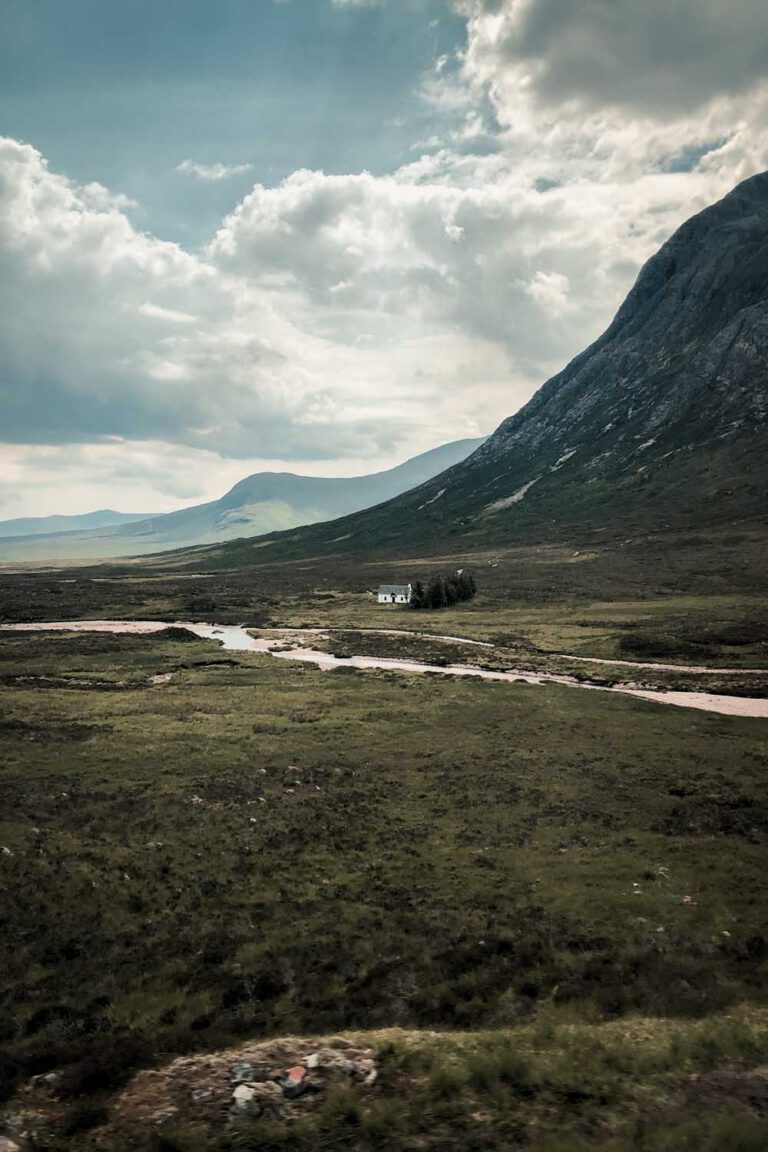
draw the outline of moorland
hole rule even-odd
[[[263,1037],[303,1034],[366,1038],[382,1063],[378,1083],[364,1093],[337,1090],[293,1124],[251,1116],[207,1127],[193,1117],[124,1137],[129,1148],[509,1148],[758,1148],[767,1134],[755,1093],[766,1060],[766,723],[559,687],[498,684],[381,671],[323,670],[233,651],[172,628],[150,635],[0,633],[2,712],[2,1079],[11,1117],[36,1107],[28,1078],[57,1074],[55,1099],[41,1105],[30,1148],[73,1149],[97,1140],[115,1094],[137,1069]],[[684,578],[694,544],[646,541],[645,551],[515,550],[470,556],[480,590],[477,600],[437,613],[378,607],[371,591],[394,571],[418,578],[445,568],[446,558],[340,560],[205,573],[149,563],[2,573],[2,623],[86,618],[203,619],[265,627],[323,627],[339,653],[457,654],[441,633],[496,644],[479,658],[562,668],[572,656],[767,670],[749,685],[755,695],[768,686],[768,605],[745,566],[740,590],[704,594],[705,579]],[[690,675],[647,671],[648,683],[691,687]],[[737,673],[708,676],[707,687],[743,693]],[[361,628],[405,630],[407,637],[364,635]],[[610,676],[638,678],[634,670],[611,664]],[[615,598],[599,595],[610,567]],[[606,668],[581,664],[585,676],[606,675]]]

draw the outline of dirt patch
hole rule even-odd
[[[17,687],[24,688],[32,686],[36,688],[86,690],[111,691],[120,691],[139,686],[127,684],[121,681],[93,680],[71,677],[64,677],[42,674],[20,673],[18,674],[8,674],[0,676],[0,687],[12,688]]]
[[[728,1070],[716,1071],[691,1076],[686,1087],[685,1096],[685,1105],[697,1107],[720,1108],[736,1103],[741,1105],[760,1115],[768,1115],[768,1065],[749,1070]]]
[[[48,742],[72,742],[85,741],[99,734],[111,731],[110,726],[95,726],[76,723],[46,724],[36,724],[17,719],[0,720],[0,739],[6,737],[29,740],[44,740]]]

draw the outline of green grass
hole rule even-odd
[[[437,1051],[420,1032],[415,1055],[381,1040],[386,1077],[371,1099],[329,1098],[305,1125],[233,1129],[217,1144],[191,1127],[152,1149],[242,1148],[502,1149],[522,1140],[534,1152],[584,1148],[612,1152],[724,1148],[748,1152],[765,1136],[752,1106],[713,1089],[711,1115],[685,1079],[699,1066],[742,1070],[768,1058],[750,1046],[763,1001],[767,965],[768,727],[765,723],[676,709],[595,693],[374,672],[327,672],[166,635],[132,636],[2,633],[0,637],[0,876],[0,1079],[6,1094],[32,1074],[62,1068],[65,1120],[49,1150],[80,1148],[106,1099],[137,1066],[258,1036],[399,1027],[439,1030]],[[289,588],[237,590],[223,578],[210,591],[216,619],[239,597],[278,622],[416,627],[497,640],[536,664],[547,650],[610,652],[631,630],[688,637],[719,628],[719,656],[747,618],[760,628],[761,603],[736,597],[513,606],[490,586],[475,605],[448,613],[380,613],[363,593],[324,590],[302,602]],[[62,585],[74,615],[181,616],[186,587],[120,579],[108,584]],[[657,1070],[632,1055],[636,1014],[653,1017],[648,1042],[670,1045]],[[390,652],[468,658],[466,649],[411,640]],[[755,661],[763,640],[737,632],[745,662]],[[32,586],[27,606],[45,619],[44,585]],[[470,1029],[455,1052],[447,1030]],[[171,682],[153,688],[150,677],[171,671]],[[570,1034],[593,1040],[579,1053]],[[358,642],[338,633],[338,648]]]
[[[660,1148],[668,1152],[762,1152],[768,1132],[767,1102],[768,1014],[740,1009],[702,1021],[669,1021],[635,1017],[612,1024],[569,1023],[551,1006],[535,1024],[497,1031],[415,1033],[399,1029],[349,1034],[378,1054],[379,1078],[371,1089],[335,1086],[288,1123],[272,1117],[217,1119],[213,1112],[195,1122],[167,1123],[157,1132],[147,1123],[113,1127],[107,1147],[113,1152],[230,1152],[272,1149],[315,1152],[342,1148],[363,1152],[427,1150],[431,1152],[504,1152],[514,1146],[537,1152],[653,1152]]]
[[[177,1051],[247,1035],[393,1024],[471,1027],[508,1025],[554,1002],[598,1019],[636,1011],[700,1015],[761,994],[766,958],[766,725],[564,689],[472,683],[380,673],[340,675],[254,656],[238,657],[237,666],[204,666],[219,651],[211,645],[163,642],[154,651],[144,638],[46,636],[30,638],[29,671],[119,680],[124,688],[64,688],[17,681],[3,690],[3,812],[0,826],[3,940],[2,1033],[5,1047],[24,1072],[80,1059],[94,1035],[133,1033],[148,1039],[152,1050]],[[23,642],[3,636],[6,675],[24,670]],[[169,684],[147,689],[147,674],[186,664]]]

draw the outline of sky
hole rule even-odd
[[[163,511],[217,497],[245,474],[265,470],[349,476],[387,467],[445,441],[488,433],[606,327],[644,262],[683,220],[768,164],[768,11],[763,0],[412,0],[52,0],[4,0],[0,14],[0,518],[94,510]]]

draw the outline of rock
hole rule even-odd
[[[296,1099],[305,1093],[309,1087],[306,1077],[306,1068],[300,1064],[287,1069],[284,1074],[278,1077],[276,1082],[281,1089],[285,1098],[290,1100]]]
[[[357,1074],[362,1076],[362,1083],[367,1086],[371,1085],[376,1082],[378,1074],[378,1070],[373,1059],[358,1062],[356,1070]]]
[[[40,1074],[31,1077],[29,1083],[29,1088],[36,1089],[45,1086],[50,1086],[54,1084],[60,1079],[61,1073],[56,1071]]]
[[[273,1081],[240,1084],[235,1088],[232,1098],[235,1111],[245,1111],[253,1115],[261,1115],[265,1110],[270,1109],[278,1115],[282,1115],[283,1092],[277,1083]]]
[[[105,1150],[113,1146],[139,1147],[152,1126],[171,1118],[188,1117],[209,1136],[220,1130],[228,1117],[269,1115],[287,1125],[318,1104],[334,1084],[344,1084],[364,1093],[376,1080],[375,1050],[356,1046],[339,1037],[329,1038],[322,1047],[307,1039],[292,1037],[244,1044],[223,1051],[178,1058],[162,1069],[139,1071],[116,1099],[104,1139],[114,1142],[102,1144]]]
[[[19,1145],[10,1139],[0,1136],[0,1152],[20,1152]]]
[[[254,1088],[250,1085],[242,1083],[235,1088],[232,1096],[234,1104],[238,1109],[250,1109],[257,1099],[257,1094]]]
[[[336,1072],[350,1077],[356,1072],[356,1063],[335,1049],[323,1048],[309,1055],[305,1062],[307,1068],[314,1070],[321,1070],[325,1072]]]
[[[254,1068],[252,1063],[248,1062],[238,1062],[232,1068],[230,1074],[230,1080],[234,1083],[246,1082],[251,1081],[254,1077]]]
[[[258,1106],[261,1111],[269,1109],[282,1116],[283,1101],[285,1095],[277,1083],[273,1081],[266,1081],[261,1083],[254,1083],[249,1086],[254,1094],[252,1107]]]

